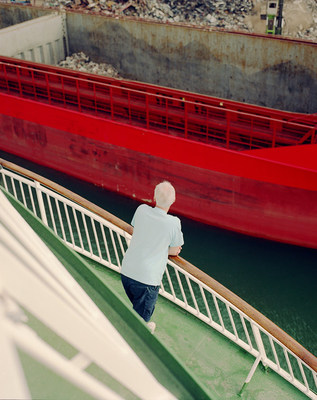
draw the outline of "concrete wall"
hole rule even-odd
[[[317,113],[317,43],[287,40],[279,37],[267,37],[208,30],[150,22],[143,22],[130,19],[119,19],[81,13],[67,12],[67,28],[70,53],[82,51],[98,62],[104,61],[113,64],[125,78],[148,82],[230,99],[276,108],[307,113]],[[36,12],[43,13],[43,9],[31,7],[8,6],[0,5],[0,24],[13,18],[12,7],[19,9],[20,18],[34,17]]]
[[[0,54],[6,56],[55,65],[66,57],[66,36],[63,19],[63,15],[53,14],[44,16],[38,18],[5,28],[0,31]]]
[[[68,13],[67,18],[70,52],[83,51],[98,61],[107,61],[114,65],[124,77],[240,101],[287,110],[311,113],[317,112],[317,43],[313,44],[276,38],[213,31],[155,23],[139,22],[132,20],[113,19],[97,16]]]
[[[47,15],[52,13],[52,11],[45,9],[41,9],[28,6],[22,6],[7,4],[0,4],[0,29],[1,29],[17,24],[36,18],[42,16]]]

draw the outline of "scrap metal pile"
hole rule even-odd
[[[74,9],[80,8],[90,12],[97,12],[106,15],[112,15],[131,16],[145,19],[158,20],[163,22],[196,24],[228,29],[238,29],[249,30],[249,26],[244,21],[245,16],[251,13],[253,8],[253,0],[126,0],[48,0],[46,4],[52,7],[63,6]]]
[[[248,17],[258,14],[259,4],[266,6],[266,0],[44,0],[44,6],[56,8],[65,8],[79,10],[88,13],[96,13],[108,16],[126,16],[159,21],[167,23],[178,23],[204,26],[212,28],[240,31],[256,32],[252,23]],[[291,25],[285,17],[285,31],[287,36],[295,37],[317,41],[317,0],[284,0],[284,9],[291,8],[291,14],[287,14],[290,20],[295,19],[295,27],[290,31],[287,27]],[[265,33],[265,29],[263,31],[258,33]],[[261,17],[257,15],[258,20]],[[303,25],[300,21],[304,21]]]
[[[139,1],[137,6],[126,8],[126,15],[135,15],[136,12],[140,17],[148,17],[160,20],[164,22],[183,22],[187,23],[213,26],[230,29],[238,28],[249,29],[244,22],[245,15],[251,13],[253,8],[253,0],[162,0],[147,0],[145,1]]]
[[[120,78],[118,71],[111,65],[106,63],[97,63],[92,61],[89,56],[82,52],[78,52],[80,53],[75,53],[68,57],[64,60],[59,63],[58,66],[82,72],[89,73],[111,77],[116,78]]]
[[[259,6],[266,8],[266,0],[44,0],[44,7],[63,8],[79,10],[85,13],[95,13],[107,16],[121,17],[125,16],[150,20],[154,20],[166,23],[176,23],[197,25],[220,29],[229,30],[265,33],[265,22],[261,30],[257,31],[250,19],[253,15],[258,20],[260,20]],[[286,26],[284,30],[287,36],[295,37],[317,41],[317,0],[284,0],[284,15],[283,24]]]

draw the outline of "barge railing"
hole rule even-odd
[[[309,143],[316,143],[316,121],[308,117],[302,121],[292,121],[293,114],[254,106],[218,100],[185,92],[164,88],[78,73],[59,68],[39,65],[24,61],[0,57],[0,91],[12,95],[87,114],[101,118],[105,118],[122,123],[133,125],[186,139],[239,151],[284,146],[291,146]]]
[[[181,307],[213,328],[254,356],[255,361],[243,387],[249,382],[259,362],[270,368],[312,399],[317,399],[317,358],[282,330],[256,310],[212,278],[180,257],[171,257],[168,262],[160,290],[161,295]],[[119,273],[121,268],[121,261],[128,246],[133,231],[131,226],[95,205],[64,188],[35,174],[4,160],[0,160],[0,185],[28,208],[48,226],[69,246],[79,253]]]

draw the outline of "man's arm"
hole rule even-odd
[[[182,248],[181,246],[176,246],[178,247],[169,247],[168,254],[169,255],[174,256],[178,256],[178,255],[180,252]]]

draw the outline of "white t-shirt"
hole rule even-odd
[[[137,209],[131,223],[135,227],[130,245],[123,259],[121,273],[126,276],[142,283],[155,286],[160,285],[163,274],[165,270],[168,257],[168,248],[182,246],[184,242],[179,218],[168,214],[163,210],[157,207],[154,208],[142,203]]]

